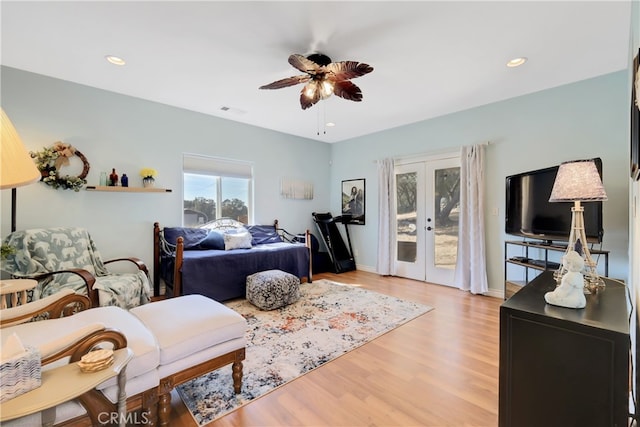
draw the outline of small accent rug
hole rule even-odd
[[[226,305],[243,315],[248,321],[246,356],[243,366],[242,392],[238,396],[233,393],[231,365],[224,367],[186,383],[177,388],[182,399],[198,424],[203,425],[239,407],[320,366],[429,311],[432,307],[396,298],[360,288],[356,285],[347,285],[327,280],[319,280],[299,285],[301,297],[298,302],[282,308],[270,311],[262,311],[244,299],[231,301]]]

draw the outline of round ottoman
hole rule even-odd
[[[294,275],[280,270],[268,270],[253,274],[247,277],[246,282],[246,299],[259,308],[263,310],[271,310],[282,307],[297,301],[300,296],[299,291],[300,279]]]

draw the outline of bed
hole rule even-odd
[[[246,296],[246,277],[257,272],[275,269],[281,270],[295,275],[303,281],[312,282],[310,238],[308,229],[303,235],[294,235],[279,227],[277,219],[273,225],[259,225],[245,226],[240,222],[227,218],[222,218],[199,228],[173,227],[161,228],[158,222],[154,223],[154,295],[159,296],[163,283],[166,296],[201,294],[218,301],[223,301]]]

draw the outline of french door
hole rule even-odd
[[[395,238],[395,270],[397,276],[450,286],[454,286],[453,282],[457,253],[460,171],[460,161],[458,155],[401,163],[395,166],[396,227]]]

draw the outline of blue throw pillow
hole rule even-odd
[[[282,238],[280,236],[277,232],[274,226],[260,225],[253,225],[247,227],[252,237],[252,244],[256,245],[282,242]]]
[[[193,249],[197,249],[200,243],[207,237],[209,230],[196,228],[182,227],[165,227],[163,231],[164,237],[167,242],[175,246],[178,237],[183,237],[184,241],[184,250]]]
[[[200,242],[198,249],[202,249],[225,250],[225,243],[223,234],[217,231],[213,230]]]

